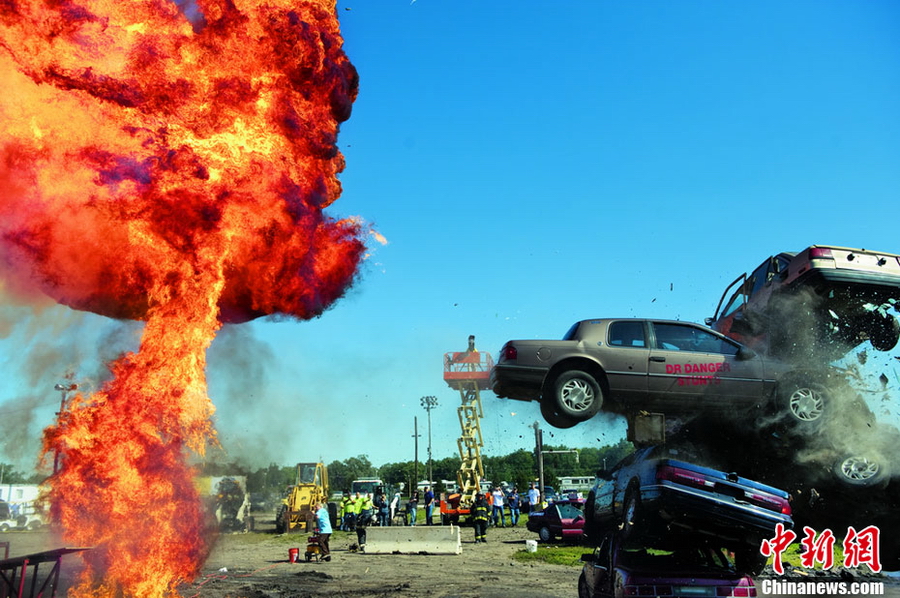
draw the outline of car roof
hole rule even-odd
[[[629,316],[630,317],[610,318],[591,318],[579,320],[578,323],[606,323],[616,321],[626,321],[651,322],[665,324],[675,324],[696,326],[704,329],[711,330],[706,326],[696,322],[685,320],[675,320],[660,318],[645,318]]]

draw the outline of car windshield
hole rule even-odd
[[[723,572],[732,573],[735,569],[720,549],[707,546],[687,546],[674,549],[646,548],[645,547],[623,548],[619,550],[619,563],[635,570],[661,572],[669,572],[680,575],[690,572]]]

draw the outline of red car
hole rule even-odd
[[[679,596],[741,597],[750,598],[758,596],[754,581],[750,577],[737,571],[721,549],[708,544],[681,543],[676,546],[652,547],[640,545],[625,545],[613,534],[608,534],[594,553],[581,555],[585,563],[578,584],[578,598],[610,598],[624,596],[672,597]]]
[[[584,516],[583,510],[585,501],[581,499],[569,499],[567,500],[558,500],[548,505],[544,510],[530,513],[526,525],[527,529],[538,534],[541,541],[548,542],[556,538],[579,540],[583,538]]]

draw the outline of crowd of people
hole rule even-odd
[[[357,531],[359,546],[365,546],[365,530],[367,526],[417,525],[419,504],[424,507],[425,515],[424,525],[433,525],[433,512],[437,503],[433,490],[427,486],[422,491],[415,489],[405,505],[401,508],[401,495],[398,491],[389,501],[384,492],[369,493],[344,491],[339,507],[337,519],[340,531]],[[529,513],[542,508],[540,492],[532,482],[524,497],[520,495],[516,486],[507,491],[496,485],[490,493],[478,492],[471,511],[476,543],[487,541],[487,530],[488,526],[499,527],[517,527],[524,502]],[[320,503],[315,511],[320,541],[325,560],[330,560],[328,541],[332,531],[326,506]]]

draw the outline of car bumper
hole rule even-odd
[[[824,283],[829,287],[849,289],[863,297],[871,295],[874,300],[896,296],[900,290],[900,278],[897,274],[837,268],[833,269],[822,268],[810,270],[799,277],[790,284],[791,288],[820,285]]]
[[[645,497],[645,502],[651,513],[656,513],[663,523],[672,528],[682,528],[724,539],[742,542],[749,540],[754,542],[774,535],[777,523],[781,523],[789,529],[794,525],[790,516],[761,508],[751,504],[738,502],[729,497],[712,497],[708,494],[677,486],[660,485],[650,494],[655,494],[655,498]]]
[[[548,370],[544,368],[503,364],[496,364],[491,372],[490,379],[491,390],[499,397],[527,401],[531,401],[540,399],[544,379]]]

